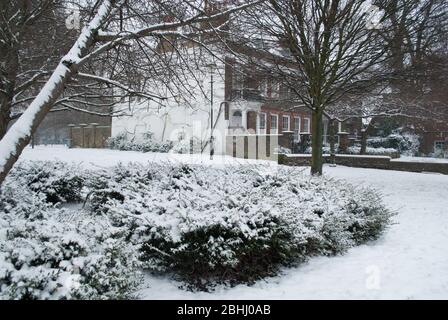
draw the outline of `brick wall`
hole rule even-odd
[[[445,174],[448,174],[448,163],[429,163],[413,162],[397,161],[395,160],[390,162],[390,169],[399,171],[422,172],[433,172]]]
[[[427,163],[417,162],[399,161],[395,160],[391,161],[391,157],[375,156],[339,155],[336,155],[335,160],[335,164],[351,167],[369,168],[391,170],[414,172],[434,172],[448,175],[448,163]],[[279,155],[278,162],[280,164],[292,166],[311,166],[311,155]],[[324,160],[326,163],[330,163],[330,156],[324,154]]]

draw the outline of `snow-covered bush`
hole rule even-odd
[[[192,150],[193,155],[194,154],[201,153],[202,151],[202,142],[199,138],[195,137],[194,137],[190,139],[183,139],[177,142],[173,143],[173,147],[171,150],[171,152],[182,154],[190,154]]]
[[[413,156],[418,154],[420,143],[418,136],[413,134],[407,133],[401,133],[397,131],[391,134],[386,137],[372,137],[367,140],[367,146],[374,148],[391,148],[397,150],[400,154],[408,156]]]
[[[204,289],[217,282],[233,283],[253,281],[262,277],[275,274],[280,266],[302,261],[309,256],[320,254],[329,255],[343,252],[352,246],[377,237],[389,222],[390,214],[374,191],[354,188],[342,182],[324,178],[310,177],[293,168],[279,167],[277,172],[270,172],[264,167],[233,167],[221,169],[197,166],[158,164],[146,166],[136,164],[116,167],[108,172],[97,173],[103,178],[95,178],[102,183],[92,187],[92,198],[96,212],[104,212],[129,242],[141,246],[142,260],[146,268],[157,271],[175,273],[195,288]],[[108,199],[107,193],[115,195]]]
[[[155,272],[173,273],[182,279],[192,288],[205,290],[217,283],[251,283],[260,278],[276,274],[280,267],[298,263],[314,255],[331,255],[341,253],[353,246],[378,237],[388,224],[391,216],[375,191],[353,187],[343,182],[320,177],[311,177],[293,167],[235,166],[218,168],[180,164],[132,164],[94,171],[76,170],[83,178],[82,187],[90,212],[72,204],[61,209],[61,201],[55,204],[48,200],[46,194],[26,183],[38,165],[22,165],[2,185],[0,208],[0,298],[58,299],[71,298],[127,298],[138,281],[137,268],[142,267]],[[54,181],[52,177],[61,175],[54,170],[46,181]],[[39,165],[56,168],[57,164],[44,164]]]
[[[133,144],[132,140],[128,138],[128,136],[126,132],[122,132],[114,136],[110,137],[106,140],[105,145],[107,148],[112,149],[124,151],[132,151],[133,149]]]
[[[440,149],[436,149],[438,150],[435,150],[435,152],[429,154],[430,157],[437,158],[448,158],[448,151]]]
[[[366,155],[389,156],[393,158],[397,158],[399,157],[399,153],[396,149],[390,148],[386,148],[378,147],[380,148],[367,147],[366,150]],[[347,154],[358,155],[360,154],[361,147],[358,145],[354,145],[356,146],[351,146],[347,148]],[[323,154],[330,154],[331,150],[329,146],[324,144],[323,149]],[[311,154],[312,150],[312,148],[311,147],[306,150],[306,154]],[[335,149],[336,153],[339,153],[338,149],[340,145],[336,144]]]
[[[127,243],[121,235],[111,228],[109,223],[80,210],[62,209],[56,204],[48,202],[46,194],[33,189],[35,185],[22,185],[36,169],[35,165],[23,166],[13,169],[13,174],[5,180],[0,193],[0,299],[115,299],[129,297],[137,285],[139,278],[138,269],[140,264],[135,248]],[[54,172],[54,176],[58,177],[60,173]]]
[[[330,145],[326,144],[324,144],[322,148],[323,155],[324,154],[331,154],[331,149]],[[310,146],[305,150],[305,154],[311,154],[312,152],[312,147]],[[338,152],[339,144],[336,143],[334,147],[334,149],[336,153]]]
[[[42,219],[31,221],[20,219],[14,219],[5,226],[5,222],[2,223],[7,233],[0,245],[0,297],[11,299],[115,299],[128,297],[137,284],[136,269],[138,261],[134,251],[120,239],[105,238],[103,234],[91,234],[82,229],[89,226],[84,223],[79,223],[74,226],[49,219]]]
[[[149,132],[144,133],[141,139],[137,139],[134,136],[130,137],[127,133],[123,132],[113,137],[108,138],[106,142],[106,147],[113,149],[124,151],[154,152],[168,153],[172,149],[173,145],[172,141],[159,142],[153,139],[153,133]]]
[[[279,146],[274,149],[274,153],[283,154],[290,154],[292,153],[291,149],[281,146]]]
[[[47,201],[53,203],[73,201],[77,201],[81,199],[81,190],[85,179],[79,165],[69,164],[59,161],[35,161],[31,162],[19,162],[9,176],[9,180],[15,180],[17,184],[32,191],[37,194],[41,193],[45,195]],[[24,200],[19,198],[19,202]]]
[[[380,147],[376,148],[371,147],[367,147],[366,150],[366,155],[387,156],[391,157],[392,158],[398,158],[401,156],[400,155],[397,149],[391,148],[384,148]],[[348,154],[359,155],[360,153],[361,147],[359,146],[352,146],[348,148],[347,152]]]
[[[153,139],[153,133],[149,132],[143,134],[143,138],[135,144],[135,151],[148,152],[158,152],[165,153],[169,152],[172,148],[174,144],[170,141],[159,142]]]

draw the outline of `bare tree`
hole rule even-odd
[[[390,58],[382,67],[390,71],[380,84],[378,83],[367,90],[356,95],[349,95],[335,105],[329,108],[329,112],[341,121],[353,118],[361,118],[363,123],[361,134],[361,154],[365,153],[367,137],[374,130],[374,123],[389,118],[395,118],[403,124],[408,123],[415,127],[444,125],[448,120],[447,98],[445,94],[447,86],[446,43],[448,8],[446,1],[434,0],[381,0],[374,3],[384,12],[383,28],[379,34]]]
[[[0,6],[0,139],[4,136],[10,121],[17,117],[22,107],[31,101],[36,90],[50,73],[51,69],[54,68],[63,51],[67,50],[70,45],[69,31],[62,26],[64,10],[61,1],[52,1],[48,0],[36,1],[16,0],[14,1],[1,1]]]
[[[349,93],[363,90],[379,79],[383,71],[380,66],[387,58],[387,50],[382,44],[377,27],[384,19],[375,15],[367,1],[357,0],[269,0],[261,8],[250,12],[247,19],[254,28],[245,34],[248,39],[261,41],[261,45],[253,46],[259,52],[263,52],[264,68],[293,90],[297,100],[310,109],[312,113],[312,161],[311,172],[318,175],[322,174],[323,119],[328,107]]]
[[[68,85],[72,85],[73,81],[77,77],[98,83],[102,83],[112,88],[119,88],[125,91],[145,95],[149,98],[163,98],[157,94],[142,92],[120,82],[119,75],[115,80],[102,75],[90,73],[89,70],[84,70],[88,64],[107,58],[114,51],[121,52],[122,48],[137,40],[139,46],[144,46],[140,52],[147,58],[148,67],[156,74],[164,71],[160,61],[166,58],[167,52],[176,50],[172,39],[178,38],[187,39],[202,45],[201,36],[211,32],[217,33],[229,20],[229,16],[251,6],[253,2],[233,5],[217,13],[209,13],[204,9],[202,1],[159,1],[103,0],[95,3],[91,20],[84,28],[76,41],[69,51],[60,61],[48,80],[17,121],[7,132],[0,142],[0,183],[4,180],[40,123],[56,102],[61,104],[61,96]],[[177,54],[176,58],[177,64],[188,64]],[[171,51],[160,48],[161,43],[171,46]],[[221,24],[217,25],[210,22],[221,20],[226,17]]]

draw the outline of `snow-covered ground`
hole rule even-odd
[[[341,167],[325,167],[325,173],[333,177],[345,179],[356,185],[368,185],[381,190],[389,207],[397,212],[395,222],[380,240],[354,248],[344,255],[335,257],[317,257],[296,268],[285,269],[281,276],[257,282],[254,286],[241,285],[234,288],[218,288],[214,293],[191,293],[178,288],[179,283],[163,278],[148,275],[143,288],[139,291],[140,297],[149,299],[340,299],[448,299],[448,176],[442,175]],[[34,160],[43,160],[56,159],[67,161],[83,162],[87,165],[108,166],[119,162],[178,161],[209,164],[216,163],[249,164],[255,161],[235,160],[228,157],[216,157],[212,162],[207,157],[184,155],[150,154],[93,149],[73,149],[36,147],[36,149],[26,149],[21,159]]]
[[[255,164],[260,163],[270,165],[276,165],[276,163],[271,161],[250,160],[235,158],[223,155],[215,155],[211,161],[210,156],[206,154],[192,154],[156,153],[145,153],[134,151],[124,151],[105,149],[69,149],[64,146],[37,146],[33,149],[29,147],[25,148],[19,160],[56,160],[82,163],[88,167],[93,167],[98,166],[103,167],[116,165],[120,162],[124,164],[132,162],[138,162],[142,163],[153,162],[165,162],[201,164],[226,165]]]

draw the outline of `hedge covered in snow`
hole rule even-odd
[[[382,149],[380,148],[389,149],[394,149],[402,155],[407,156],[414,156],[418,154],[420,144],[419,137],[416,135],[408,133],[401,133],[397,131],[385,137],[372,137],[367,140],[367,146],[374,149]]]
[[[345,183],[325,178],[310,177],[293,168],[280,167],[274,172],[266,171],[266,167],[230,167],[221,169],[199,166],[155,164],[149,166],[135,165],[119,166],[108,172],[97,173],[92,186],[91,205],[94,212],[101,212],[110,218],[114,226],[121,229],[129,241],[141,247],[145,267],[153,271],[174,273],[195,288],[206,289],[213,283],[222,282],[227,283],[252,282],[263,277],[276,274],[279,267],[303,261],[309,256],[339,254],[353,246],[378,237],[389,222],[390,212],[386,209],[376,192],[366,189],[356,189]]]
[[[332,255],[342,253],[351,247],[377,238],[390,222],[391,214],[384,206],[378,194],[372,190],[355,188],[343,182],[321,177],[311,177],[295,168],[278,166],[275,170],[262,166],[236,166],[220,168],[174,164],[122,165],[93,172],[78,170],[82,186],[75,194],[86,201],[86,208],[61,203],[67,200],[64,189],[52,187],[37,190],[26,187],[26,196],[19,200],[13,191],[24,187],[16,181],[29,181],[38,168],[59,166],[53,163],[35,163],[26,170],[24,165],[14,172],[14,179],[8,179],[2,191],[0,247],[0,296],[18,298],[125,298],[134,289],[138,279],[138,268],[174,275],[185,282],[191,289],[209,290],[215,283],[252,283],[258,279],[276,274],[281,267],[296,264],[316,255]],[[69,176],[61,167],[54,170],[56,179],[43,178],[42,186],[66,184],[57,181]],[[48,198],[46,189],[55,191],[57,197]],[[52,198],[61,200],[54,205]]]
[[[399,158],[400,154],[397,149],[391,148],[386,148],[380,147],[376,148],[368,147],[366,149],[366,155],[387,156],[391,157],[392,158]],[[349,154],[358,155],[360,154],[361,148],[360,146],[350,146],[352,147],[348,147],[347,153]]]
[[[62,201],[72,201],[81,198],[82,193],[78,183],[85,181],[82,171],[72,171],[76,167],[60,162],[38,162],[31,164],[22,164],[15,168],[2,186],[0,197],[0,299],[115,299],[128,298],[139,282],[139,267],[138,252],[126,243],[107,222],[91,215],[83,213],[79,208],[63,209],[60,205]],[[81,173],[78,177],[74,172]]]
[[[131,136],[124,132],[112,137],[108,138],[106,141],[106,147],[112,149],[124,151],[154,152],[168,153],[172,149],[173,145],[171,141],[163,142],[159,142],[153,139],[153,133],[149,132],[143,134],[142,138],[138,140],[135,136]]]

